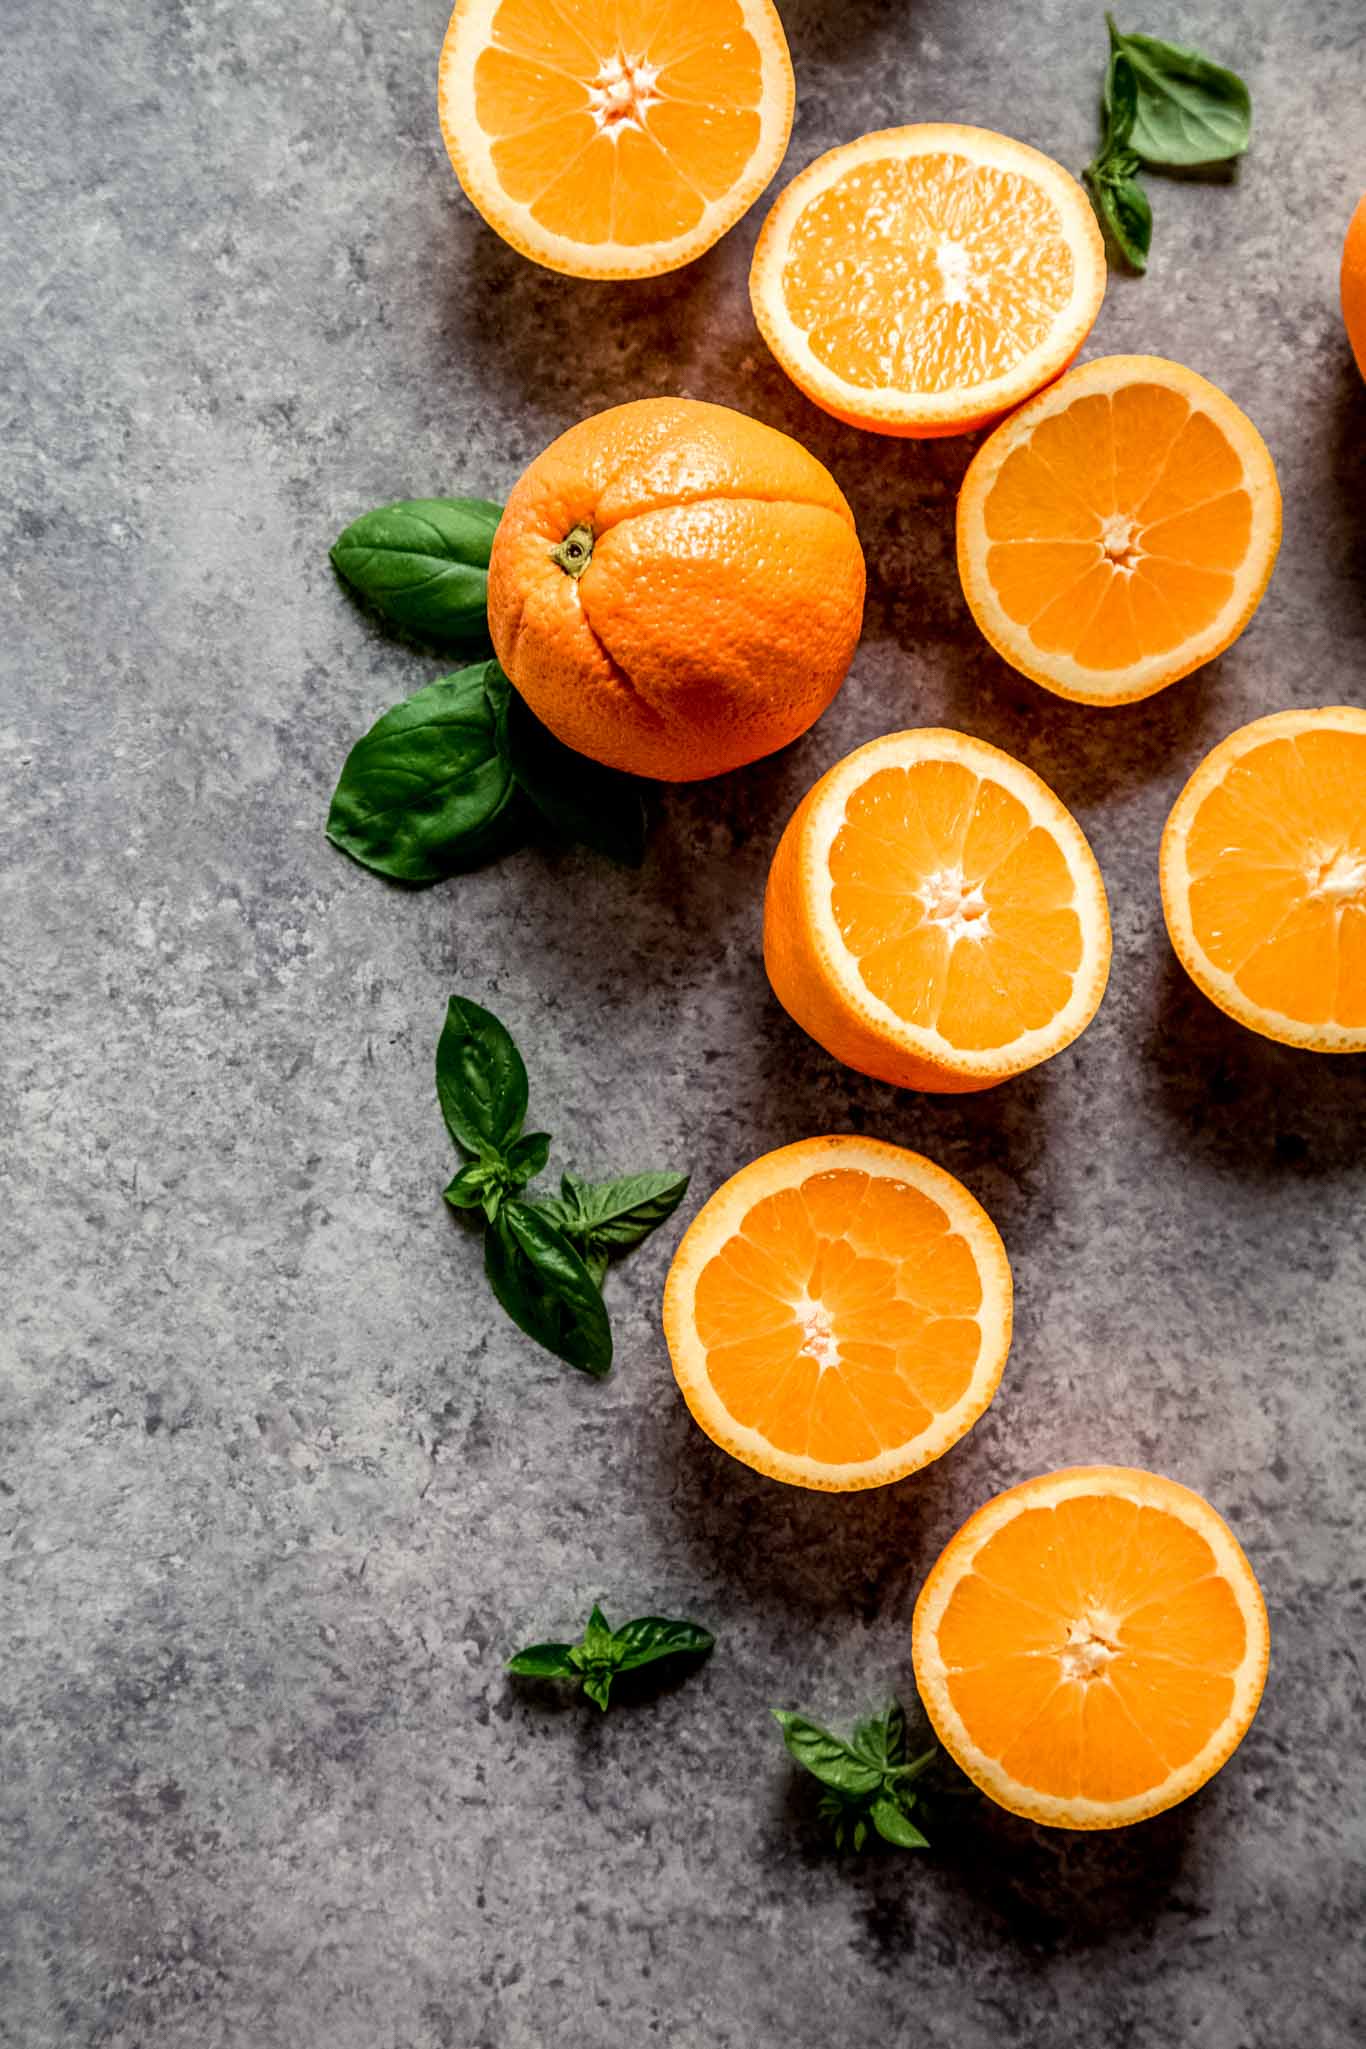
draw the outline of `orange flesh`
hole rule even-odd
[[[1022,1511],[985,1543],[951,1596],[937,1632],[951,1698],[975,1747],[1022,1785],[1056,1798],[1117,1801],[1143,1794],[1195,1758],[1223,1722],[1234,1701],[1234,1676],[1246,1652],[1246,1628],[1236,1600],[1205,1538],[1172,1513],[1108,1495],[1094,1495]]]
[[[545,230],[587,244],[610,241],[636,246],[674,239],[698,225],[707,204],[732,190],[754,154],[760,131],[761,59],[736,0],[581,0],[571,13],[552,0],[505,0],[493,20],[491,46],[480,55],[475,70],[475,111],[508,198],[529,205],[532,216]]]
[[[869,1459],[912,1441],[963,1395],[980,1353],[982,1288],[973,1252],[939,1205],[915,1188],[893,1178],[844,1169],[818,1173],[758,1201],[697,1279],[695,1317],[713,1388],[736,1422],[761,1434],[776,1450],[837,1465]]]
[[[1190,911],[1195,934],[1212,964],[1231,975],[1251,1002],[1305,1024],[1335,1023],[1347,1027],[1366,1027],[1366,734],[1324,729],[1269,741],[1245,753],[1201,803],[1186,840]]]
[[[1183,645],[1210,625],[1232,594],[1235,572],[1245,557],[1252,527],[1252,506],[1239,456],[1213,419],[1176,392],[1155,383],[1137,383],[1111,394],[1088,394],[1045,420],[1007,456],[986,500],[987,573],[1002,609],[1044,653],[1065,654],[1094,670],[1117,670]]]
[[[969,388],[1005,373],[1048,336],[1073,287],[1073,260],[1056,207],[1027,177],[942,153],[878,159],[859,165],[808,203],[793,228],[781,282],[788,312],[820,363],[859,387],[935,393]]]
[[[964,1051],[996,1048],[1050,1022],[1068,1001],[1084,949],[1069,868],[1055,840],[1007,789],[950,760],[878,770],[852,796],[830,852],[833,915],[867,988],[905,1021],[933,1030]]]

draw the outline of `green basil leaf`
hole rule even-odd
[[[1132,64],[1121,48],[1112,45],[1105,90],[1106,132],[1102,157],[1110,157],[1129,147],[1138,108],[1138,88],[1136,75]]]
[[[599,1606],[595,1603],[591,1611],[581,1639],[581,1648],[585,1661],[611,1665],[615,1663],[613,1633]]]
[[[564,1224],[572,1235],[585,1237],[591,1250],[627,1249],[640,1243],[675,1211],[686,1193],[690,1177],[666,1173],[646,1173],[594,1184],[566,1174],[562,1183],[566,1210],[576,1210],[576,1221]]]
[[[506,1163],[513,1185],[520,1188],[544,1170],[547,1163],[551,1141],[548,1133],[533,1133],[520,1136],[507,1152]]]
[[[596,1287],[601,1291],[606,1279],[609,1263],[608,1254],[604,1251],[594,1249],[590,1247],[582,1255],[587,1270]]]
[[[774,1709],[772,1713],[782,1729],[784,1742],[792,1757],[824,1785],[839,1793],[858,1795],[871,1793],[880,1786],[881,1774],[878,1769],[857,1757],[849,1745],[805,1717],[795,1713]]]
[[[408,629],[440,640],[466,640],[487,637],[487,570],[493,537],[501,516],[501,507],[481,499],[421,499],[402,501],[371,511],[346,527],[330,551],[330,560],[343,579],[385,617]]]
[[[1248,87],[1237,74],[1189,48],[1141,34],[1120,34],[1111,15],[1106,16],[1113,50],[1122,53],[1134,70],[1137,99],[1135,116],[1128,138],[1130,148],[1152,165],[1189,166],[1228,160],[1245,152],[1251,140],[1251,102]]]
[[[861,1816],[854,1824],[852,1832],[852,1846],[855,1852],[861,1852],[867,1839],[867,1823]]]
[[[646,833],[645,786],[639,779],[605,767],[565,746],[534,715],[513,687],[501,715],[500,738],[510,769],[521,789],[557,833],[590,847],[627,866],[639,866],[644,856]]]
[[[562,1643],[542,1643],[528,1646],[507,1661],[505,1670],[519,1676],[551,1678],[572,1678],[577,1676],[575,1667],[570,1659],[570,1645]]]
[[[469,1209],[479,1207],[484,1203],[488,1188],[486,1169],[481,1162],[471,1162],[462,1168],[443,1191],[444,1200],[457,1209]]]
[[[443,1116],[453,1139],[468,1152],[503,1154],[520,1131],[529,1101],[526,1068],[511,1035],[494,1015],[466,998],[451,996],[436,1053],[436,1084]]]
[[[612,1678],[611,1671],[600,1671],[587,1674],[583,1681],[583,1692],[604,1712],[608,1709]]]
[[[511,1319],[540,1345],[581,1370],[600,1377],[611,1369],[612,1336],[601,1292],[569,1240],[530,1203],[513,1196],[502,1205],[496,1224],[485,1237],[485,1272],[495,1296]]]
[[[856,1725],[851,1746],[858,1754],[885,1772],[895,1765],[904,1747],[904,1718],[900,1705],[894,1702],[885,1713],[867,1718]]]
[[[629,1671],[670,1656],[707,1654],[713,1648],[715,1640],[711,1632],[694,1623],[657,1617],[641,1617],[619,1628],[611,1639],[613,1662],[618,1670]]]
[[[1087,173],[1094,206],[1102,225],[1130,268],[1138,274],[1145,273],[1152,228],[1151,210],[1144,191],[1132,177],[1116,179],[1106,175],[1103,164]]]
[[[902,1848],[929,1848],[928,1840],[914,1824],[896,1801],[886,1796],[874,1801],[870,1809],[870,1817],[874,1827],[884,1841]]]
[[[382,716],[348,754],[331,801],[326,828],[327,839],[366,868],[401,882],[426,885],[479,862],[509,845],[524,820],[524,806],[498,738],[498,691],[508,688],[495,664],[479,664],[440,678]]]

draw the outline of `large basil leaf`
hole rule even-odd
[[[436,1053],[436,1085],[443,1116],[453,1138],[469,1153],[503,1155],[519,1134],[529,1101],[526,1068],[511,1035],[494,1015],[466,998],[451,996]]]
[[[682,1655],[703,1655],[713,1648],[715,1640],[712,1633],[695,1623],[658,1617],[640,1617],[619,1628],[612,1638],[612,1662],[621,1672],[636,1669],[663,1658]]]
[[[596,1183],[585,1181],[569,1172],[562,1176],[560,1196],[542,1199],[537,1206],[559,1226],[590,1262],[605,1262],[609,1253],[637,1246],[674,1212],[688,1189],[689,1177],[665,1173],[647,1173]]]
[[[548,1678],[571,1678],[577,1676],[577,1670],[570,1657],[571,1646],[563,1643],[543,1643],[526,1647],[507,1661],[505,1668],[508,1672],[521,1676]]]
[[[462,499],[410,499],[376,509],[348,525],[331,549],[329,558],[340,575],[384,616],[403,627],[443,641],[487,638],[487,568],[493,538],[502,508],[486,500]]]
[[[326,830],[330,841],[370,870],[407,883],[428,884],[478,862],[510,844],[524,819],[522,800],[498,739],[498,710],[509,686],[495,663],[477,664],[436,680],[385,714],[349,752],[332,799]]]
[[[512,1320],[540,1345],[573,1366],[600,1378],[609,1371],[612,1360],[612,1336],[601,1294],[580,1257],[563,1233],[526,1201],[510,1197],[485,1235],[485,1271],[495,1296]]]
[[[880,1787],[882,1774],[878,1768],[859,1758],[849,1745],[805,1717],[791,1712],[774,1709],[773,1713],[781,1728],[788,1751],[801,1765],[824,1785],[840,1794],[866,1795]]]
[[[878,1834],[888,1843],[901,1848],[929,1848],[928,1840],[914,1824],[902,1807],[892,1798],[883,1796],[874,1801],[869,1811],[869,1817]]]
[[[503,749],[518,784],[556,832],[568,839],[582,843],[623,864],[637,867],[643,859],[646,839],[645,785],[638,779],[603,766],[563,745],[534,715],[514,688],[510,687],[500,719]]]
[[[1142,34],[1120,34],[1111,15],[1106,16],[1113,49],[1125,54],[1136,76],[1137,110],[1128,138],[1130,147],[1150,165],[1189,166],[1231,159],[1247,151],[1251,136],[1251,102],[1248,87],[1238,75],[1192,49]]]

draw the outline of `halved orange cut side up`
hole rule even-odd
[[[581,277],[626,278],[659,274],[697,257],[733,225],[770,181],[786,149],[794,105],[793,74],[781,23],[770,0],[457,0],[439,64],[439,110],[447,150],[464,191],[492,227],[520,252],[553,269]]]
[[[1278,713],[1244,726],[1215,748],[1195,772],[1175,804],[1164,833],[1160,861],[1164,912],[1174,948],[1193,980],[1215,1004],[1247,1027],[1267,1037],[1308,1050],[1339,1053],[1366,1052],[1366,711],[1351,706]]]
[[[1254,1572],[1225,1522],[1201,1496],[1161,1476],[1134,1469],[1102,1466],[1056,1471],[989,1501],[949,1542],[920,1594],[913,1623],[913,1660],[921,1698],[943,1745],[981,1789],[1005,1808],[1051,1826],[1088,1830],[1116,1827],[1155,1815],[1189,1796],[1225,1764],[1255,1717],[1268,1666],[1270,1630]]]
[[[1006,662],[1059,695],[1092,704],[1117,704],[1145,698],[1212,659],[1243,631],[1266,589],[1280,544],[1281,501],[1272,459],[1257,429],[1222,391],[1180,365],[1155,357],[1103,357],[1070,372],[999,427],[976,454],[964,480],[958,505],[957,550],[962,588],[979,627]]]
[[[752,305],[763,337],[785,371],[816,404],[848,423],[886,433],[925,437],[968,432],[1017,405],[1060,372],[1076,354],[1097,316],[1107,280],[1103,242],[1090,203],[1079,184],[1052,159],[1001,134],[953,124],[920,124],[870,134],[820,156],[784,189],[766,219],[749,279]]]
[[[677,1251],[665,1289],[664,1324],[675,1375],[693,1417],[711,1439],[745,1464],[778,1480],[839,1492],[893,1482],[941,1455],[967,1431],[993,1398],[1010,1344],[1013,1287],[1004,1248],[986,1212],[957,1180],[919,1155],[852,1135],[805,1140],[758,1159],[727,1182],[694,1219]]]
[[[764,954],[772,987],[789,1014],[827,1051],[854,1068],[905,1087],[958,1093],[994,1085],[1060,1051],[1082,1032],[1101,1000],[1109,969],[1111,939],[1104,883],[1081,828],[1054,793],[1030,769],[987,743],[952,730],[928,728],[885,736],[852,753],[817,783],[792,817],[774,856],[765,903]]]

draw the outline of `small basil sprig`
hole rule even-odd
[[[439,641],[487,640],[487,574],[492,542],[503,509],[495,503],[475,498],[408,499],[373,510],[348,525],[330,550],[330,558],[339,575],[383,616],[399,626]]]
[[[637,779],[606,768],[563,746],[529,711],[496,661],[489,659],[439,679],[385,714],[349,752],[332,799],[327,824],[327,838],[363,866],[402,883],[426,885],[473,866],[518,844],[538,815],[561,838],[575,839],[631,866],[643,859],[645,840],[644,785]]]
[[[601,1291],[609,1253],[637,1245],[675,1210],[689,1184],[686,1176],[648,1174],[593,1184],[566,1173],[559,1196],[537,1201],[521,1192],[546,1167],[550,1145],[548,1133],[522,1133],[529,1097],[526,1068],[515,1042],[500,1021],[480,1005],[458,995],[450,998],[435,1057],[438,1100],[450,1135],[469,1158],[444,1191],[445,1200],[456,1209],[482,1212],[485,1226],[485,1273],[494,1296],[512,1320],[541,1346],[583,1371],[599,1377],[609,1372],[613,1354],[611,1329]]]
[[[1101,146],[1083,174],[1103,227],[1130,268],[1141,274],[1146,269],[1152,230],[1151,207],[1135,175],[1141,167],[1187,167],[1226,161],[1246,151],[1251,135],[1251,103],[1247,87],[1237,75],[1195,51],[1145,35],[1120,33],[1112,15],[1106,15],[1111,48],[1102,102],[1104,130]]]
[[[615,1675],[633,1671],[666,1658],[706,1655],[716,1642],[712,1633],[694,1622],[656,1617],[641,1617],[613,1631],[595,1603],[578,1644],[553,1642],[530,1645],[507,1661],[507,1672],[520,1676],[580,1682],[584,1694],[605,1712]]]
[[[886,1711],[857,1723],[851,1740],[846,1741],[804,1716],[779,1709],[771,1711],[781,1727],[787,1751],[826,1789],[821,1802],[822,1817],[832,1825],[837,1848],[863,1849],[871,1829],[887,1843],[902,1848],[926,1848],[929,1842],[911,1818],[919,1800],[914,1784],[939,1755],[935,1746],[913,1759],[908,1758],[905,1716],[899,1704],[893,1701]]]

